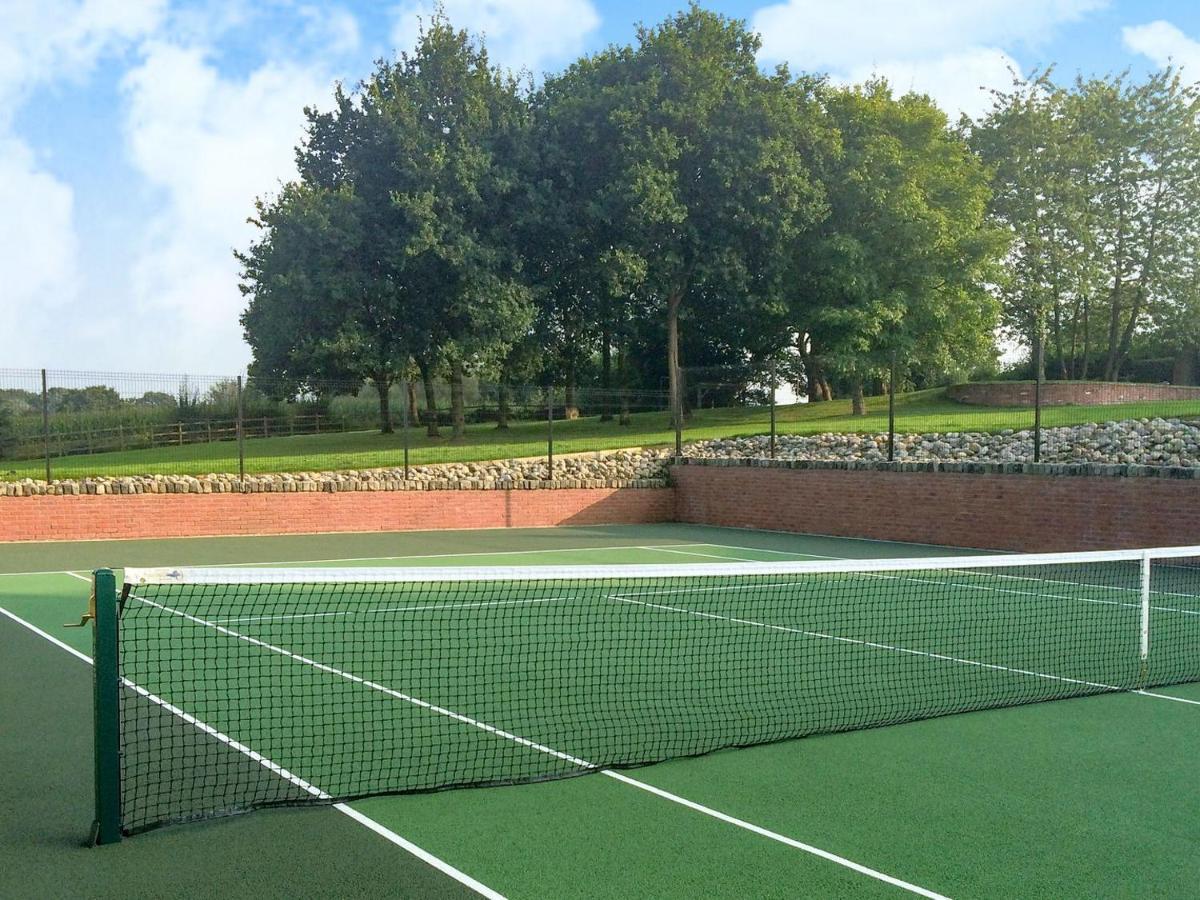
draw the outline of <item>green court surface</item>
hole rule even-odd
[[[827,575],[804,584],[805,614],[781,601],[776,580],[722,583],[720,591],[591,581],[523,587],[526,604],[461,615],[428,609],[428,590],[411,584],[357,597],[265,595],[252,608],[214,607],[212,594],[174,595],[172,609],[196,620],[146,610],[130,615],[131,648],[175,646],[186,661],[191,630],[237,629],[205,665],[144,666],[137,682],[285,768],[339,794],[354,795],[365,766],[391,789],[425,788],[434,758],[445,749],[445,718],[350,682],[314,676],[311,661],[479,718],[600,766],[668,758],[651,765],[538,783],[374,797],[337,805],[273,810],[162,828],[98,849],[83,848],[92,813],[90,629],[65,628],[87,608],[88,571],[97,566],[263,565],[316,567],[675,564],[956,555],[951,549],[689,526],[656,526],[111,542],[0,546],[0,805],[0,895],[181,896],[200,884],[229,896],[788,897],[870,896],[1049,897],[1194,896],[1200,880],[1200,785],[1193,776],[1200,719],[1200,609],[1191,578],[1154,582],[1154,649],[1139,671],[1136,578],[1120,564],[1105,572],[1051,572],[1064,603],[1031,596],[1028,572],[988,586],[958,569],[920,575],[898,586],[878,577]],[[462,782],[519,780],[572,772],[572,763],[476,729],[453,744]],[[372,736],[371,760],[321,741],[328,720],[287,725],[280,689],[298,709],[341,717],[337,729]],[[593,727],[568,690],[583,671],[604,674],[604,727]],[[1110,693],[909,721],[913,717],[1080,693],[1089,685],[1164,684],[1145,693]],[[236,682],[270,667],[272,688],[239,713],[218,702]],[[639,690],[671,713],[657,720],[620,717]],[[403,611],[404,635],[379,649],[382,611]],[[679,758],[727,744],[803,734],[809,737]],[[382,710],[402,728],[383,741],[370,728]],[[356,625],[328,625],[353,602]],[[780,651],[800,639],[814,645],[801,654]],[[193,799],[176,785],[172,804]],[[546,653],[555,628],[561,653]],[[680,726],[697,739],[679,745]]]

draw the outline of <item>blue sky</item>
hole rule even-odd
[[[250,358],[236,321],[243,304],[231,249],[248,244],[253,200],[290,178],[305,104],[326,105],[335,80],[353,82],[369,73],[373,60],[412,43],[417,17],[433,8],[426,0],[389,2],[278,0],[0,0],[0,368],[55,368],[224,374],[239,371]],[[1060,76],[1131,69],[1140,73],[1176,61],[1200,79],[1200,4],[1176,0],[819,0],[713,1],[709,7],[747,20],[763,34],[763,66],[786,60],[794,70],[822,71],[843,82],[883,73],[899,88],[929,92],[951,113],[983,109],[981,85],[1004,86],[1009,65],[1025,70],[1056,62]],[[582,52],[632,39],[636,22],[655,23],[679,8],[681,3],[590,0],[446,0],[446,9],[455,24],[486,34],[494,59],[539,73],[557,69]]]

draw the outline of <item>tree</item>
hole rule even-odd
[[[263,236],[239,257],[243,267],[243,290],[250,300],[241,320],[255,357],[251,373],[263,384],[273,380],[280,395],[328,378],[370,380],[379,394],[381,431],[392,431],[389,390],[414,358],[425,383],[428,410],[436,410],[432,392],[433,370],[444,360],[450,371],[455,437],[462,436],[464,423],[462,380],[466,368],[495,362],[528,329],[531,313],[513,228],[525,192],[526,107],[514,80],[489,67],[485,49],[449,25],[439,12],[421,34],[416,49],[393,63],[383,62],[352,96],[338,88],[331,113],[308,110],[308,135],[297,156],[300,180],[284,187],[277,199],[259,202],[256,220]]]
[[[603,421],[613,417],[608,394],[614,388],[613,353],[627,332],[632,292],[645,276],[644,260],[627,250],[622,225],[622,161],[603,149],[615,146],[622,132],[619,111],[632,49],[615,47],[575,62],[562,74],[549,78],[532,99],[536,173],[533,210],[523,235],[538,311],[536,336],[551,358],[543,360],[543,368],[558,367],[566,378],[569,393],[573,392],[574,372],[580,359],[599,346]]]
[[[636,49],[613,49],[574,66],[564,82],[548,86],[547,91],[573,92],[574,116],[590,125],[577,134],[577,156],[568,179],[580,190],[587,234],[602,234],[608,229],[609,261],[638,280],[620,295],[656,311],[665,325],[667,370],[673,409],[680,409],[680,321],[688,309],[695,313],[697,328],[703,328],[707,313],[700,301],[751,306],[760,301],[764,278],[754,267],[824,212],[820,187],[809,177],[802,146],[812,127],[795,105],[786,69],[764,77],[755,60],[760,41],[744,24],[692,6],[655,28],[640,28]]]
[[[1197,245],[1197,209],[1200,204],[1200,91],[1169,68],[1135,84],[1125,75],[1076,80],[1069,89],[1053,84],[1048,72],[1015,79],[1011,91],[996,93],[992,110],[969,130],[972,143],[995,171],[991,216],[1014,236],[1002,283],[1006,325],[1031,348],[1037,373],[1044,374],[1047,342],[1053,347],[1057,376],[1085,378],[1097,370],[1106,381],[1117,378],[1139,334],[1187,303],[1192,288],[1187,273]]]
[[[0,459],[8,458],[16,444],[15,417],[8,404],[0,401]]]
[[[404,171],[403,183],[391,194],[392,205],[412,227],[403,244],[404,262],[435,339],[430,343],[449,366],[454,437],[464,434],[463,376],[468,369],[495,368],[513,344],[527,334],[533,315],[530,289],[524,279],[517,232],[530,196],[528,107],[515,79],[490,66],[485,48],[462,31],[454,30],[439,12],[422,32],[416,49],[394,65],[381,64],[377,77],[380,93],[406,127],[395,134],[400,150],[392,165]]]
[[[822,167],[830,217],[795,243],[794,319],[812,379],[815,374],[811,356],[819,352],[821,365],[837,374],[852,392],[854,414],[864,414],[864,383],[881,379],[895,357],[914,368],[950,372],[994,354],[995,305],[986,287],[990,267],[1004,246],[1000,237],[984,220],[989,192],[986,171],[929,98],[912,93],[896,99],[884,80],[872,80],[859,87],[826,90],[824,104],[840,135],[840,147]]]
[[[243,266],[243,292],[251,299],[241,320],[254,356],[249,372],[259,386],[281,400],[304,389],[317,390],[322,379],[372,380],[379,393],[381,432],[392,432],[389,389],[407,363],[417,337],[405,326],[410,292],[388,251],[394,238],[374,228],[382,217],[398,229],[402,227],[388,211],[386,198],[349,179],[333,188],[301,183],[286,185],[277,200],[259,203],[256,223],[265,235],[244,254],[237,255]]]
[[[52,412],[87,412],[116,409],[122,405],[120,394],[113,388],[101,385],[93,385],[82,388],[64,388],[54,387],[49,389],[47,399]]]

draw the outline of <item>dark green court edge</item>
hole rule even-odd
[[[93,704],[95,744],[95,817],[91,841],[98,846],[121,841],[119,677],[118,642],[118,601],[115,575],[112,569],[102,568],[93,572],[94,607],[93,636]]]

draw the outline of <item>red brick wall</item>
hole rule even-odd
[[[602,489],[415,491],[377,492],[225,494],[147,494],[127,496],[42,496],[0,499],[0,541],[78,540],[252,534],[269,534],[606,524],[631,524],[672,521],[675,493],[663,488],[608,488]]]
[[[852,470],[683,465],[672,468],[676,489],[676,519],[680,522],[1032,552],[1146,547],[1200,544],[1200,479]]]
[[[1043,382],[1040,399],[1044,406],[1067,405],[1100,405],[1137,402],[1151,402],[1177,400],[1188,400],[1200,403],[1200,387],[1185,386],[1099,382]],[[1034,382],[986,382],[955,385],[946,390],[950,399],[969,404],[1001,407],[1034,406]]]

